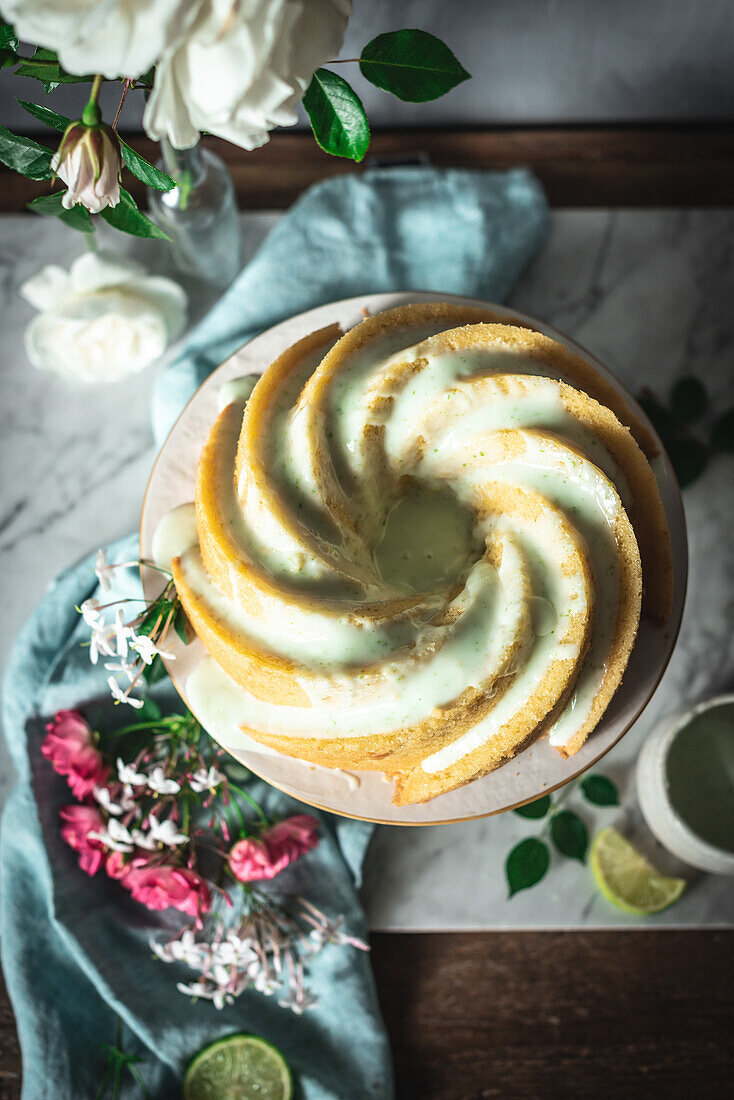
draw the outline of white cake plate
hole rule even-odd
[[[499,813],[533,800],[572,780],[592,766],[618,742],[650,701],[671,656],[682,616],[687,576],[687,544],[682,499],[672,468],[661,444],[660,453],[652,462],[671,532],[674,573],[674,600],[668,621],[662,626],[643,619],[624,679],[598,727],[576,755],[565,760],[541,738],[508,763],[484,778],[421,805],[398,807],[391,802],[392,784],[375,772],[346,772],[318,767],[286,756],[253,751],[251,745],[237,743],[230,733],[209,727],[208,731],[233,757],[271,784],[305,803],[345,816],[389,824],[420,825],[455,822]],[[224,382],[244,375],[261,372],[287,347],[308,333],[338,321],[345,331],[360,321],[367,310],[372,314],[411,302],[447,301],[487,307],[509,323],[519,321],[563,343],[585,358],[625,399],[657,439],[657,435],[641,409],[613,375],[576,342],[549,326],[493,303],[438,293],[411,292],[372,294],[339,301],[302,313],[264,332],[228,359],[206,380],[182,412],[159,453],[148,484],[141,519],[141,553],[144,560],[152,557],[152,537],[160,520],[170,509],[194,499],[196,463],[218,410],[217,395]],[[169,636],[166,647],[174,651],[176,660],[167,662],[168,673],[185,702],[187,677],[206,652],[197,638],[187,646]],[[144,568],[143,586],[149,600],[160,592],[160,575]]]

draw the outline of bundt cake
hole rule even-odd
[[[243,733],[272,750],[328,767],[381,771],[394,782],[397,804],[425,801],[484,775],[512,757],[542,733],[562,755],[574,754],[599,722],[622,678],[643,612],[662,621],[673,598],[671,552],[664,512],[649,461],[655,442],[617,393],[588,363],[557,342],[524,326],[499,323],[487,310],[446,304],[418,304],[369,317],[344,335],[335,325],[301,339],[265,370],[247,402],[235,395],[214,423],[198,464],[196,492],[197,545],[173,560],[175,586],[194,631],[241,696]]]

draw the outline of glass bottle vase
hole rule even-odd
[[[150,215],[171,239],[171,249],[176,266],[184,273],[200,278],[213,285],[224,287],[232,281],[242,266],[241,242],[235,193],[231,177],[224,161],[210,150],[199,145],[183,150],[176,149],[164,138],[161,143],[162,159],[158,166],[177,182],[177,186],[166,192],[148,188]]]

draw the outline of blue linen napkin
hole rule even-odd
[[[298,313],[335,300],[370,293],[413,290],[445,292],[499,302],[505,299],[525,266],[546,240],[549,216],[545,197],[535,177],[525,169],[497,172],[472,170],[397,167],[369,170],[360,175],[332,178],[309,188],[270,233],[254,258],[188,339],[175,362],[158,378],[153,401],[153,424],[156,440],[161,444],[184,405],[214,368],[256,334]]]
[[[66,785],[39,754],[45,722],[58,708],[79,707],[108,729],[122,721],[106,697],[105,671],[91,666],[82,643],[88,634],[74,607],[97,592],[91,556],[59,577],[24,628],[11,655],[4,683],[3,728],[19,779],[3,814],[0,844],[0,892],[3,968],[17,1020],[24,1065],[23,1100],[85,1100],[96,1095],[105,1057],[96,1044],[114,1042],[117,1017],[125,1023],[124,1049],[142,1056],[141,1069],[153,1098],[178,1097],[185,1063],[204,1044],[234,1031],[253,1031],[282,1048],[296,1074],[298,1100],[390,1100],[392,1089],[389,1050],[375,995],[368,955],[346,947],[328,947],[315,960],[310,984],[320,1003],[299,1019],[258,993],[246,993],[220,1013],[208,1002],[191,1003],[174,988],[192,974],[153,960],[148,943],[152,930],[178,926],[171,913],[151,914],[102,874],[90,879],[77,868],[75,854],[59,839],[59,808],[72,800]],[[292,207],[219,303],[190,336],[174,364],[159,379],[154,402],[155,435],[161,440],[192,393],[218,363],[258,332],[292,314],[337,298],[369,292],[414,289],[439,291],[501,300],[544,239],[549,214],[538,183],[524,169],[505,173],[403,168],[370,171],[317,184]],[[330,915],[344,914],[346,931],[364,938],[364,917],[356,893],[370,826],[321,814],[323,843],[287,871],[293,891],[303,893]],[[248,787],[272,816],[284,816],[303,807],[258,780]],[[125,561],[138,556],[137,540],[132,536],[110,547],[110,560]],[[181,709],[169,682],[153,690],[163,708]],[[126,595],[141,594],[134,569],[119,577]],[[121,1096],[140,1095],[128,1081]]]

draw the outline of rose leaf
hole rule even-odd
[[[442,41],[431,34],[417,29],[403,29],[378,35],[364,47],[359,59],[360,72],[371,83],[404,101],[421,102],[436,99],[470,77],[453,53]]]
[[[315,138],[319,146],[329,154],[348,158],[360,162],[366,154],[370,138],[369,124],[360,99],[344,79],[328,70],[321,68],[316,70],[303,99],[303,105],[308,115]]]

